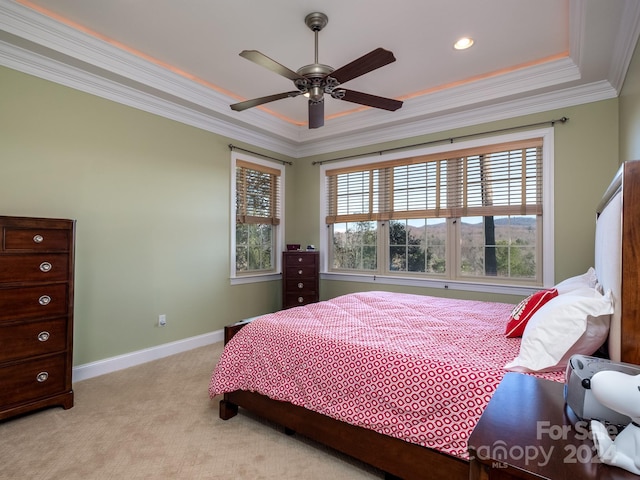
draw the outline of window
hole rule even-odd
[[[543,235],[545,229],[552,233],[552,209],[543,213],[544,201],[551,203],[550,175],[545,176],[546,169],[551,170],[551,146],[552,131],[544,130],[536,134],[503,136],[499,141],[487,140],[423,151],[383,158],[374,162],[365,160],[323,166],[325,207],[327,271],[335,273],[429,279],[435,280],[529,286],[539,286],[552,276],[552,260],[543,258],[543,252],[552,258],[552,235]]]
[[[276,274],[279,270],[279,255],[276,253],[281,251],[281,186],[284,173],[283,166],[272,165],[265,161],[244,155],[240,156],[234,153],[232,155],[232,168],[233,174],[232,191],[234,227],[232,231],[232,277],[252,277],[268,274]]]

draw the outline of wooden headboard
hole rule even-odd
[[[629,161],[622,164],[606,192],[597,209],[595,253],[595,267],[598,279],[604,290],[611,290],[615,304],[615,311],[612,317],[608,346],[610,356],[613,360],[636,364],[640,364],[640,178],[640,161]]]

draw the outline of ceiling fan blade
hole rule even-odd
[[[351,90],[342,90],[341,88],[339,95],[333,97],[346,101],[363,105],[391,111],[394,111],[402,107],[403,102],[398,100],[369,94]]]
[[[328,75],[338,80],[341,84],[381,67],[393,62],[396,60],[392,52],[389,51],[382,48],[378,48],[370,52],[346,65],[342,66]]]
[[[300,79],[305,79],[302,76],[277,62],[256,50],[244,50],[239,55],[280,75],[294,81]]]
[[[291,97],[295,97],[303,93],[299,91],[290,91],[277,94],[267,96],[244,101],[230,105],[231,109],[235,111],[241,111],[257,106],[274,101],[282,99]]]
[[[308,118],[308,123],[309,129],[318,128],[324,126],[324,99],[319,102],[314,102],[309,99]]]

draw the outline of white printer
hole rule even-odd
[[[595,419],[608,424],[625,426],[632,422],[630,418],[604,406],[595,399],[591,391],[590,384],[591,378],[596,372],[604,370],[613,370],[632,375],[640,375],[640,366],[626,363],[616,362],[606,359],[583,355],[573,355],[569,360],[566,370],[564,392],[565,402],[581,420]]]

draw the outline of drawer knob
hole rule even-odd
[[[40,342],[46,342],[50,337],[50,333],[46,331],[43,331],[39,333],[37,337]]]
[[[42,262],[39,267],[42,272],[49,272],[52,268],[52,264],[48,262]]]
[[[298,288],[301,289],[304,287],[304,284],[301,282],[298,283]]]
[[[298,257],[298,262],[302,262],[303,260],[303,258],[302,257]]]
[[[42,243],[44,241],[44,237],[42,235],[38,234],[37,234],[33,237],[33,241],[38,244]]]
[[[301,275],[302,275],[303,271],[304,270],[298,270],[298,274]]]
[[[51,302],[51,297],[47,295],[43,295],[39,298],[38,302],[39,300],[40,305],[46,306],[47,305]]]
[[[303,297],[301,295],[299,298],[298,296],[298,301],[299,303],[303,303],[304,301]]]
[[[48,380],[49,375],[47,371],[38,373],[36,378],[39,383],[42,383]]]

